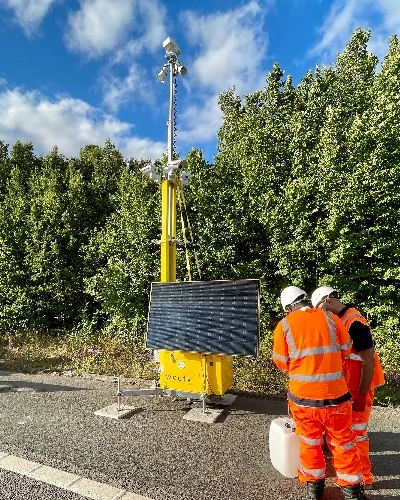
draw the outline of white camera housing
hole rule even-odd
[[[187,167],[187,160],[185,159],[176,159],[178,160],[173,160],[168,162],[167,165],[168,169],[180,170]]]
[[[161,182],[161,176],[158,172],[156,166],[152,164],[150,164],[140,169],[141,173],[146,176],[155,181],[156,182]]]
[[[167,54],[171,52],[175,54],[178,57],[180,53],[180,50],[178,45],[172,38],[168,37],[163,43],[163,46]]]
[[[190,173],[185,171],[182,171],[180,177],[180,181],[182,185],[182,186],[186,186],[189,184],[191,177],[192,177]]]
[[[151,164],[140,169],[140,170],[142,174],[147,176],[154,171],[154,166]]]
[[[187,73],[187,68],[179,63],[179,64],[176,65],[176,68],[177,72],[183,76],[185,76]]]
[[[184,158],[183,160],[177,159],[179,160],[174,160],[167,163],[167,166],[163,168],[163,174],[168,175],[169,177],[170,171],[174,172],[178,170],[181,170],[186,167],[187,163],[187,162]]]
[[[157,75],[158,78],[161,83],[164,83],[168,72],[168,68],[165,64]]]

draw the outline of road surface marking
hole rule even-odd
[[[136,494],[123,489],[114,487],[110,485],[85,478],[81,476],[67,472],[35,462],[4,452],[0,452],[0,468],[9,471],[28,477],[59,488],[67,490],[93,500],[152,500],[151,498]]]

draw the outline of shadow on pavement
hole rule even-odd
[[[370,445],[371,453],[383,451],[393,451],[400,452],[400,434],[395,432],[368,431],[370,441]],[[399,463],[399,467],[397,472],[400,473],[400,461]]]
[[[273,396],[266,396],[262,398],[258,397],[249,397],[241,394],[229,408],[229,413],[232,417],[236,414],[238,416],[243,415],[243,413],[249,413],[277,416],[281,416],[288,415],[288,405],[286,399]]]
[[[84,391],[91,390],[85,388],[68,386],[62,385],[57,385],[24,381],[12,380],[0,381],[0,394],[6,392],[30,392],[57,392],[80,391]]]
[[[376,480],[374,483],[374,488],[376,489],[383,490],[390,489],[399,490],[399,494],[398,494],[397,498],[400,498],[400,479],[386,479],[384,480]]]
[[[398,476],[400,473],[400,433],[384,432],[378,432],[369,432],[371,455],[371,459],[373,466],[374,474],[377,476]],[[388,480],[397,484],[394,486],[387,486],[390,488],[396,488],[400,489],[400,479]]]

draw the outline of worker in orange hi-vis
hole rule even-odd
[[[274,330],[272,359],[280,370],[287,373],[289,378],[288,400],[291,413],[296,424],[296,432],[300,438],[300,465],[298,476],[301,483],[306,483],[306,500],[321,500],[325,488],[326,464],[322,449],[324,432],[334,459],[333,463],[337,476],[337,483],[340,487],[346,500],[354,499],[361,500],[366,499],[361,483],[362,477],[360,460],[355,443],[356,436],[351,427],[352,423],[351,396],[345,381],[343,370],[343,360],[350,351],[351,342],[348,333],[339,318],[328,312],[309,307],[306,293],[298,287],[290,286],[281,291],[281,303],[286,315]]]
[[[349,333],[352,343],[351,353],[346,358],[344,364],[345,379],[352,396],[353,402],[352,427],[356,434],[356,442],[362,466],[363,481],[365,491],[373,488],[373,476],[371,471],[370,450],[367,428],[374,399],[374,390],[385,383],[384,373],[378,356],[375,351],[373,337],[369,323],[357,309],[340,301],[337,290],[328,286],[321,286],[313,292],[311,300],[314,307],[332,312],[340,318]]]

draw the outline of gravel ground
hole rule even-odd
[[[296,479],[283,478],[271,465],[269,458],[268,433],[271,420],[287,413],[285,400],[271,397],[259,398],[239,396],[232,406],[226,408],[215,424],[209,424],[184,420],[183,416],[192,408],[200,404],[165,397],[143,396],[124,399],[124,403],[136,407],[137,411],[128,419],[116,420],[98,416],[93,413],[115,402],[116,383],[112,377],[38,374],[32,375],[0,371],[0,451],[9,453],[158,500],[203,500],[211,498],[219,500],[296,500],[302,498],[302,490]],[[373,407],[370,430],[376,489],[367,496],[372,499],[400,499],[400,409]],[[61,492],[55,496],[45,485],[35,482],[26,486],[31,496],[9,496],[6,490],[14,476],[11,472],[0,471],[0,499],[50,500],[54,498],[77,500],[79,496]],[[330,477],[327,482],[324,500],[338,500],[343,498]],[[121,390],[150,386],[146,381],[121,380]]]
[[[17,474],[7,471],[0,470],[0,496],[1,500],[82,500],[83,497],[67,491],[55,488],[47,484],[24,477],[22,478]]]

